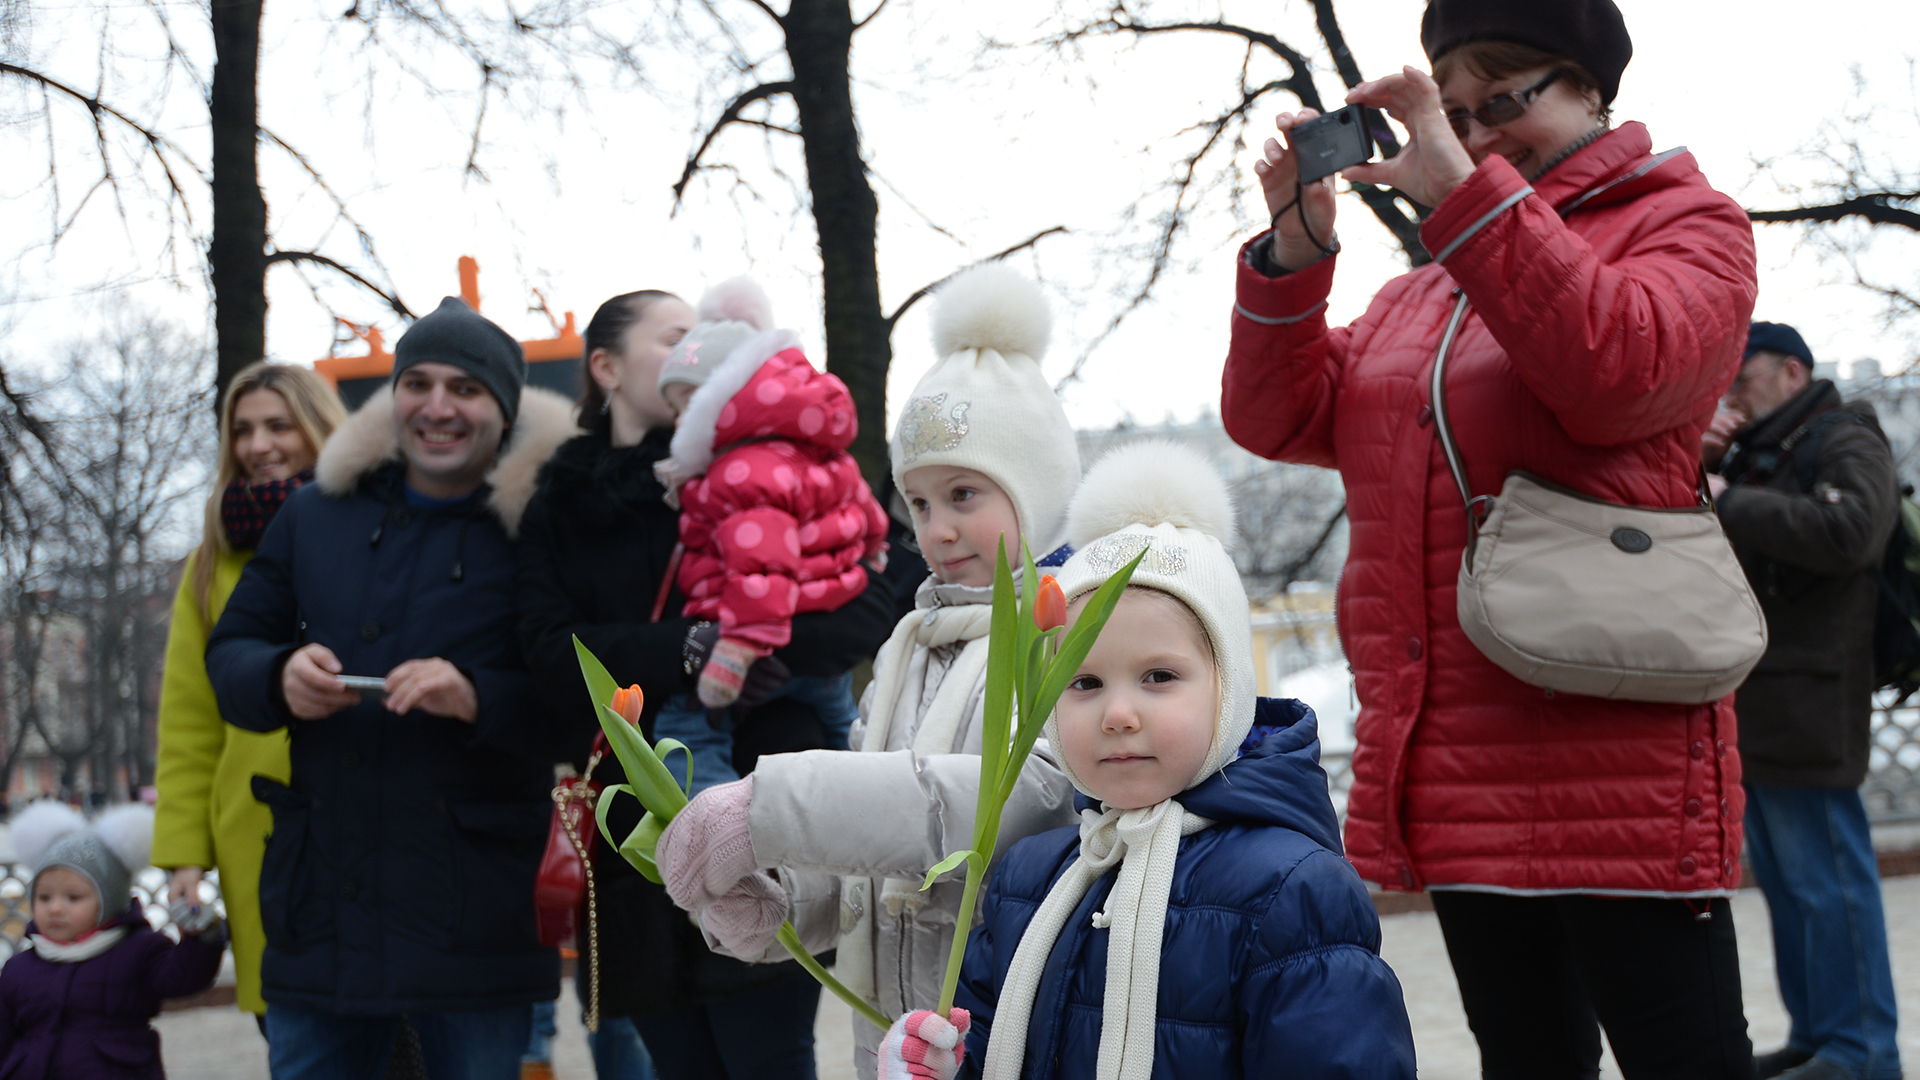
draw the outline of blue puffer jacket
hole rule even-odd
[[[516,564],[509,529],[516,525],[538,463],[569,429],[564,401],[549,407],[529,392],[488,488],[454,506],[416,506],[406,499],[402,465],[389,458],[392,407],[380,393],[333,435],[317,469],[318,481],[292,496],[269,527],[208,641],[207,669],[225,720],[246,730],[291,732],[291,784],[255,776],[252,793],[274,813],[258,891],[267,937],[262,979],[266,1001],[349,1015],[492,1009],[555,998],[559,988],[559,955],[538,941],[532,892],[549,820],[557,720],[543,705],[521,655],[515,604]],[[401,717],[371,698],[318,721],[294,721],[281,694],[280,673],[288,654],[309,641],[329,647],[350,675],[383,676],[406,659],[442,657],[466,674],[477,690],[478,714],[473,724],[417,711]]]
[[[1310,709],[1295,700],[1261,699],[1256,724],[1277,729],[1241,758],[1179,798],[1184,807],[1219,824],[1182,840],[1171,891],[1162,948],[1153,1078],[1211,1080],[1244,1077],[1412,1079],[1415,1074],[1413,1042],[1399,982],[1381,957],[1378,915],[1355,871],[1342,856],[1337,826],[1318,759],[1317,724]],[[1113,885],[1117,869],[1096,881],[1061,931],[1041,979],[1029,1028],[1023,1077],[1065,1080],[1094,1078],[1102,1026],[1108,934],[1091,926]],[[979,1076],[991,1032],[994,1006],[1020,938],[1051,886],[1078,857],[1078,829],[1062,828],[1024,839],[1004,854],[985,897],[984,918],[969,940],[957,1002],[973,1014],[962,1075]]]

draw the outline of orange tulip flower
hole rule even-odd
[[[1035,599],[1034,615],[1037,626],[1043,632],[1066,625],[1067,617],[1067,603],[1062,590],[1053,575],[1042,575]]]
[[[611,702],[612,709],[620,715],[630,724],[637,724],[642,711],[644,695],[637,683],[623,689],[616,689]]]

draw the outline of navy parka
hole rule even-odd
[[[1400,984],[1381,957],[1378,915],[1360,879],[1341,853],[1337,823],[1318,761],[1317,724],[1310,709],[1295,700],[1260,699],[1255,725],[1280,728],[1222,771],[1177,798],[1186,809],[1218,823],[1181,840],[1162,943],[1153,1071],[1154,1080],[1228,1080],[1236,1077],[1413,1080],[1414,1048]],[[1087,1080],[1094,1078],[1103,1018],[1109,931],[1092,926],[1118,875],[1117,868],[1095,882],[1063,927],[1041,977],[1028,1030],[1023,1077]],[[1074,863],[1080,846],[1077,826],[1024,838],[1002,856],[969,942],[956,1002],[973,1014],[961,1075],[979,1077],[993,1025],[993,1010],[1021,937],[1054,882]]]
[[[538,941],[531,893],[548,825],[555,751],[516,637],[515,561],[508,533],[483,491],[451,507],[409,504],[399,463],[386,461],[365,472],[350,493],[332,496],[314,484],[295,493],[269,527],[210,638],[206,663],[224,718],[246,730],[291,732],[291,785],[255,777],[254,794],[273,809],[274,824],[261,873],[260,896],[268,943],[262,966],[266,1001],[346,1014],[490,1009],[556,997],[560,957]],[[308,641],[324,644],[341,660],[345,674],[382,676],[407,659],[444,657],[469,677],[478,693],[478,717],[472,724],[420,712],[397,716],[372,698],[319,721],[295,721],[285,705],[279,681],[286,657]]]

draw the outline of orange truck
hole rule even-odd
[[[574,311],[565,311],[563,320],[555,320],[541,297],[541,306],[556,329],[553,337],[520,342],[528,364],[528,382],[577,400],[583,389],[584,342],[576,328]],[[342,321],[368,346],[367,354],[356,356],[331,356],[314,362],[315,370],[334,385],[351,411],[391,378],[393,359],[379,328]],[[458,261],[460,295],[473,310],[480,311],[477,261],[464,255]]]

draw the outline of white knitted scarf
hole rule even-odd
[[[989,603],[931,607],[905,616],[877,655],[874,667],[876,678],[860,752],[884,752],[901,707],[914,648],[934,648],[962,641],[968,644],[949,668],[911,743],[916,753],[950,753],[972,691],[985,669],[988,633],[992,614]],[[917,702],[906,702],[908,721]]]
[[[99,931],[86,938],[67,943],[57,943],[37,933],[30,935],[35,953],[50,962],[71,963],[83,961],[105,953],[126,937],[128,932],[125,927],[115,927]]]
[[[908,674],[914,650],[965,642],[965,647],[951,663],[912,736],[911,750],[918,756],[952,753],[974,691],[985,673],[992,608],[990,604],[962,604],[917,610],[901,620],[875,661],[876,676],[860,752],[885,752],[895,723],[912,723],[920,696],[909,693]],[[916,913],[928,900],[919,880],[885,879],[878,897],[867,897],[870,878],[843,878],[843,897],[857,897],[858,917],[843,928],[836,969],[844,985],[866,1000],[878,1004],[872,945],[874,906],[884,902],[895,916],[904,910]]]
[[[1213,821],[1185,811],[1176,798],[1136,810],[1082,810],[1079,857],[1053,886],[1022,935],[999,997],[983,1070],[983,1080],[1019,1080],[1032,1012],[1043,971],[1062,929],[1093,883],[1118,863],[1120,871],[1103,911],[1094,913],[1093,926],[1109,930],[1102,1032],[1095,1076],[1101,1080],[1148,1080],[1152,1072],[1162,936],[1180,839],[1213,825]]]

